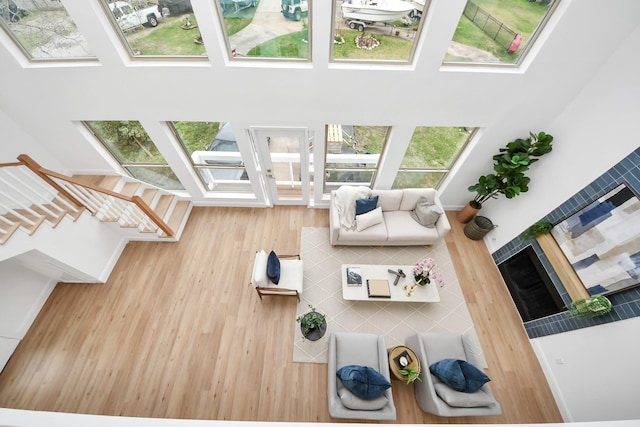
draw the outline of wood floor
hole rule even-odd
[[[31,329],[0,376],[0,407],[97,414],[174,418],[308,422],[342,421],[328,417],[326,364],[292,363],[292,342],[296,302],[294,298],[272,297],[261,302],[248,283],[255,251],[263,247],[281,253],[298,253],[302,226],[328,227],[328,210],[299,207],[278,207],[270,209],[229,208],[195,208],[179,243],[129,243],[106,284],[58,284]],[[441,418],[422,412],[414,400],[412,387],[393,379],[393,391],[399,423],[526,423],[563,422],[516,311],[495,265],[482,242],[468,240],[449,212],[453,228],[446,240],[489,365],[492,389],[503,407],[503,415],[492,417]]]

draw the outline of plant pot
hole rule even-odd
[[[464,228],[464,234],[470,239],[475,240],[479,240],[483,238],[487,233],[495,228],[493,224],[488,218],[481,216],[475,216]]]
[[[327,328],[327,326],[326,319],[319,328],[315,328],[308,331],[306,335],[304,332],[304,329],[302,325],[300,325],[301,331],[304,337],[309,340],[312,341],[316,341],[323,337],[325,335]]]
[[[470,201],[464,208],[457,213],[456,219],[461,223],[465,224],[471,221],[481,209],[481,205],[477,206]]]

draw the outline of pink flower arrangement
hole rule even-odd
[[[439,285],[440,287],[444,286],[444,281],[441,275],[435,271],[437,265],[434,259],[430,258],[426,258],[416,263],[416,264],[413,268],[413,272],[414,278],[416,283],[421,286],[425,286],[433,281]]]

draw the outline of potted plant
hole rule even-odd
[[[526,240],[533,239],[542,235],[550,232],[553,226],[550,221],[546,220],[541,220],[528,227],[525,231],[521,233],[520,237],[522,240]]]
[[[587,318],[595,317],[609,313],[612,309],[612,305],[609,299],[602,295],[596,295],[590,297],[572,301],[567,307],[569,311],[568,314],[570,317]]]
[[[300,325],[301,330],[303,337],[312,341],[315,341],[321,338],[326,332],[327,327],[326,316],[316,311],[315,307],[309,304],[310,311],[296,318],[296,320]]]
[[[530,179],[525,174],[531,164],[539,160],[539,157],[552,151],[553,136],[547,134],[543,132],[536,134],[530,132],[530,137],[526,139],[517,139],[507,144],[505,148],[499,149],[499,153],[493,156],[494,166],[493,164],[494,173],[481,176],[476,184],[469,186],[468,190],[476,193],[473,199],[458,213],[457,218],[460,223],[468,223],[487,200],[503,195],[507,198],[513,198],[528,190]]]
[[[421,372],[420,367],[406,366],[405,367],[399,370],[398,372],[402,375],[406,377],[406,383],[407,385],[412,383],[417,380],[421,382],[421,378],[419,376]]]

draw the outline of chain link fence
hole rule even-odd
[[[503,23],[494,17],[486,11],[470,1],[467,1],[463,14],[469,19],[485,33],[488,35],[501,46],[508,50],[517,33],[509,28]]]

